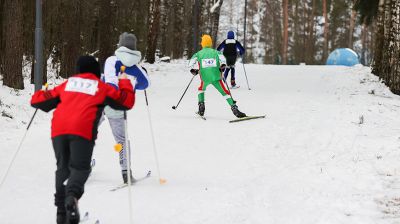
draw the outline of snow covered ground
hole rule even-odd
[[[152,85],[148,91],[150,108],[155,133],[162,178],[168,179],[165,185],[159,185],[152,145],[147,112],[143,92],[138,92],[135,108],[129,112],[129,133],[132,141],[134,174],[141,177],[149,168],[154,173],[152,177],[132,187],[133,223],[150,224],[211,224],[322,223],[400,223],[400,97],[393,94],[371,74],[369,68],[361,67],[289,66],[245,65],[252,90],[248,91],[241,64],[237,65],[237,81],[242,87],[231,92],[242,111],[250,115],[268,115],[265,119],[230,124],[228,121],[234,118],[223,98],[211,86],[206,93],[206,121],[197,118],[194,113],[197,108],[196,88],[199,82],[197,77],[176,111],[171,109],[178,101],[191,77],[182,62],[168,64],[149,65],[148,69],[151,75]],[[50,140],[50,124],[51,114],[40,112],[34,122],[6,182],[0,189],[0,223],[9,224],[34,223],[55,223],[55,209],[53,202],[55,161]],[[117,152],[113,151],[114,141],[107,121],[101,125],[94,155],[96,162],[92,175],[86,185],[86,192],[80,202],[81,213],[89,210],[92,224],[97,218],[102,223],[129,223],[127,189],[111,192],[111,188],[121,183]],[[0,113],[9,114],[14,119],[0,116],[0,178],[3,176],[25,130],[26,125],[34,111],[28,104],[32,89],[16,92],[0,86]]]

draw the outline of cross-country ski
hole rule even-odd
[[[245,117],[232,120],[228,121],[231,123],[234,123],[242,121],[257,119],[265,118],[267,116],[265,115],[261,116],[247,116]]]
[[[150,177],[151,175],[151,171],[148,171],[146,175],[142,177],[136,178],[134,178],[130,181],[132,181],[132,185],[134,185],[141,181],[142,181]],[[117,186],[110,189],[110,191],[114,192],[115,191],[119,190],[128,186],[130,185],[128,183],[124,183],[122,184]]]

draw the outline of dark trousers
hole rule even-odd
[[[229,56],[225,55],[227,63],[227,68],[225,70],[224,74],[224,78],[226,81],[229,74],[229,71],[231,71],[231,85],[236,85],[235,80],[235,67],[236,59],[237,59],[236,55],[232,56]]]
[[[231,71],[231,85],[236,85],[235,80],[235,67],[233,66],[229,67],[229,65],[225,70],[224,74],[224,78],[226,81],[229,74],[229,71]]]
[[[63,207],[66,196],[72,196],[79,200],[84,192],[84,185],[88,178],[91,171],[91,159],[94,146],[94,141],[90,141],[79,136],[73,135],[63,135],[52,138],[53,146],[57,163],[57,169],[55,173],[56,178],[55,183],[56,190],[55,197],[55,205],[58,207]]]

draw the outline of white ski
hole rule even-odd
[[[132,184],[130,185],[133,185],[140,181],[144,180],[150,177],[151,175],[151,171],[149,170],[145,176],[137,179],[132,180]],[[122,184],[117,186],[109,190],[113,192],[126,187],[128,186],[128,183],[124,183]]]

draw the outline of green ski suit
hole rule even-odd
[[[220,65],[226,65],[226,60],[222,53],[216,50],[209,47],[205,47],[193,55],[190,61],[189,66],[194,69],[199,69],[200,71],[201,83],[198,89],[199,93],[198,94],[198,102],[204,102],[205,98],[205,91],[208,85],[211,84],[221,93],[221,95],[225,97],[229,105],[232,106],[234,102],[229,92],[226,88],[222,80],[221,76]]]

